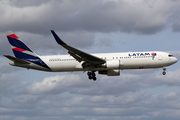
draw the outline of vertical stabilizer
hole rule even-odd
[[[30,58],[37,57],[37,54],[32,51],[28,46],[24,44],[22,40],[17,37],[12,31],[8,31],[4,32],[6,33],[9,43],[10,43],[15,56],[20,59],[25,59]]]
[[[25,46],[24,42],[11,31],[7,31],[4,33],[6,33],[8,40],[12,48],[13,54],[14,52],[15,57],[9,56],[10,55],[6,55],[4,56],[13,61],[14,61],[13,65],[16,66],[24,67],[29,69],[29,68],[41,70],[49,71],[50,69],[41,58],[26,45]]]

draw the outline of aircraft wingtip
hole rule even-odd
[[[54,31],[55,30],[51,30],[52,33],[54,37],[58,44],[62,45],[66,45],[66,43],[64,43]]]

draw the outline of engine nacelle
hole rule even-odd
[[[120,70],[103,70],[105,71],[100,71],[97,73],[102,74],[109,76],[119,76],[120,74]]]
[[[106,65],[107,69],[120,69],[120,60],[109,60],[111,61],[106,61]]]
[[[107,68],[107,70],[118,69],[120,69],[120,60],[108,60],[110,61],[106,61],[106,63],[98,66],[96,67]]]

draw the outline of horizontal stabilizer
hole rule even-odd
[[[10,56],[11,55],[4,55],[4,56],[12,61],[14,61],[16,63],[26,64],[30,64],[30,63],[24,60]]]

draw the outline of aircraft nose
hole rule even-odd
[[[173,61],[175,64],[178,60],[176,57],[174,57]]]

